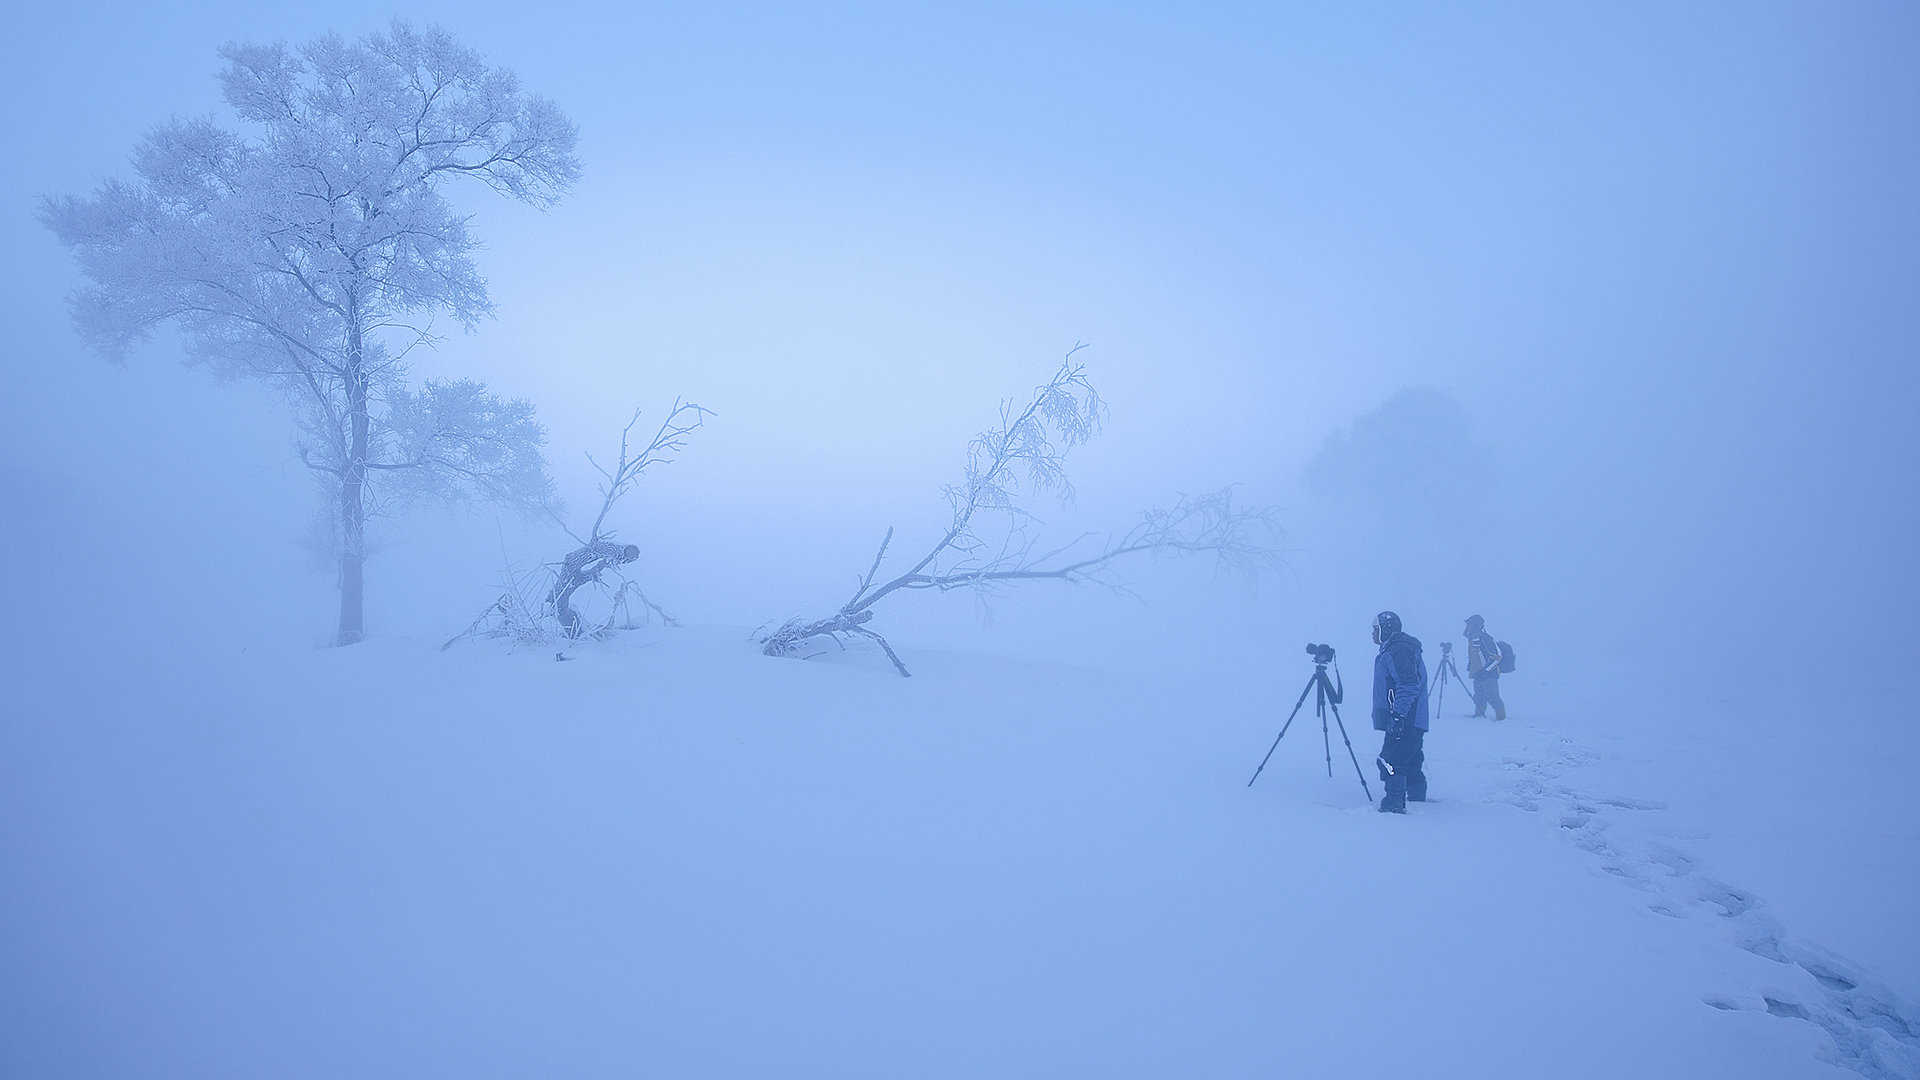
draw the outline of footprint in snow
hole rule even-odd
[[[1670,842],[1619,840],[1609,830],[1611,815],[1652,813],[1666,809],[1664,802],[1619,797],[1596,797],[1553,782],[1567,770],[1598,760],[1596,755],[1564,740],[1547,763],[1507,758],[1503,768],[1516,775],[1503,801],[1533,812],[1558,803],[1557,826],[1576,846],[1601,859],[1600,871],[1637,890],[1658,894],[1647,910],[1664,917],[1684,920],[1697,910],[1709,915],[1706,923],[1723,927],[1732,945],[1792,971],[1801,982],[1799,988],[1776,987],[1747,1000],[1721,993],[1701,998],[1704,1004],[1722,1012],[1755,1011],[1788,1021],[1816,1024],[1833,1040],[1821,1058],[1875,1080],[1920,1080],[1920,1015],[1857,967],[1818,948],[1792,940],[1755,894],[1702,874],[1700,859]]]
[[[1755,908],[1756,902],[1750,895],[1711,879],[1703,879],[1700,883],[1699,900],[1719,906],[1724,917],[1734,918],[1745,914]]]
[[[1693,872],[1697,864],[1693,857],[1675,848],[1666,845],[1656,844],[1650,846],[1649,859],[1664,868],[1670,877],[1683,877]]]
[[[1819,1053],[1819,1058],[1874,1080],[1907,1080],[1920,1075],[1920,1047],[1909,1030],[1862,1023],[1854,1004],[1846,1000],[1803,997],[1786,990],[1772,990],[1761,994],[1757,1004],[1746,1004],[1728,996],[1710,996],[1702,999],[1710,1007],[1724,1011],[1761,1011],[1784,1020],[1811,1023],[1824,1030],[1831,1039],[1831,1046]],[[1900,1025],[1906,1021],[1895,1017]]]

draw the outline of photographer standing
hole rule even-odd
[[[1499,678],[1503,660],[1501,644],[1485,630],[1485,619],[1477,614],[1466,619],[1464,635],[1468,644],[1468,673],[1472,683],[1476,718],[1485,716],[1486,706],[1493,705],[1495,721],[1504,721],[1506,717],[1505,705],[1499,691]]]
[[[1424,735],[1428,727],[1427,680],[1420,642],[1403,631],[1399,615],[1385,610],[1374,618],[1371,637],[1380,648],[1375,660],[1373,726],[1386,734],[1377,762],[1385,789],[1378,811],[1405,814],[1407,801],[1426,801],[1428,781],[1424,773]]]

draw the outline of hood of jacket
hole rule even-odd
[[[1380,651],[1386,651],[1390,649],[1404,649],[1421,650],[1422,646],[1419,640],[1403,630],[1396,632],[1387,638],[1380,646]]]

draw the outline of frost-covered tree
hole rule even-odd
[[[648,469],[675,461],[712,411],[692,402],[676,400],[647,444],[640,446],[634,433],[643,413],[637,408],[622,430],[617,456],[606,466],[589,454],[586,458],[601,478],[599,508],[585,534],[570,529],[558,508],[549,508],[549,515],[577,545],[559,561],[522,574],[509,567],[503,592],[462,631],[442,644],[442,651],[471,637],[505,638],[524,644],[548,644],[635,627],[637,618],[652,613],[671,627],[679,624],[621,569],[640,559],[639,547],[619,542],[607,521],[616,504],[636,486]],[[608,612],[595,626],[574,607],[575,595],[590,587],[601,593]]]
[[[1230,488],[1178,499],[1173,505],[1146,511],[1132,528],[1095,548],[1086,545],[1086,537],[1049,550],[1040,549],[1037,522],[1021,504],[1023,496],[1052,492],[1067,502],[1074,492],[1065,472],[1065,455],[1098,434],[1106,407],[1077,358],[1085,345],[1074,346],[1050,380],[1025,400],[1003,400],[998,424],[978,434],[969,445],[963,481],[943,489],[951,517],[943,533],[909,568],[888,578],[879,576],[895,534],[890,527],[852,597],[824,619],[790,619],[760,638],[763,651],[768,656],[802,656],[820,639],[866,638],[878,645],[901,676],[911,674],[886,639],[870,626],[876,603],[902,590],[971,590],[982,594],[1023,581],[1096,582],[1120,588],[1110,573],[1112,564],[1133,555],[1212,554],[1222,565],[1248,571],[1275,558],[1269,543],[1276,531],[1270,510],[1236,508]]]
[[[134,180],[110,181],[88,196],[46,200],[41,218],[75,254],[89,284],[72,298],[75,324],[88,342],[115,359],[162,324],[177,326],[193,361],[226,376],[259,378],[285,391],[297,411],[300,456],[325,488],[341,572],[337,643],[353,643],[363,635],[363,571],[368,517],[421,496],[477,496],[537,509],[551,488],[540,452],[545,439],[530,407],[465,380],[408,385],[405,360],[414,348],[434,343],[438,318],[470,329],[492,310],[465,216],[451,207],[442,189],[462,179],[544,209],[577,179],[576,128],[549,100],[523,92],[510,72],[490,66],[443,31],[396,25],[352,42],[328,35],[294,51],[282,45],[229,45],[221,50],[223,96],[246,127],[242,135],[205,120],[172,121],[153,130],[133,153]]]

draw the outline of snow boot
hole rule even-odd
[[[1405,814],[1407,810],[1404,801],[1391,801],[1383,797],[1377,808],[1377,812],[1386,813]]]
[[[1495,706],[1494,721],[1503,723],[1506,719],[1506,710],[1503,702]]]

